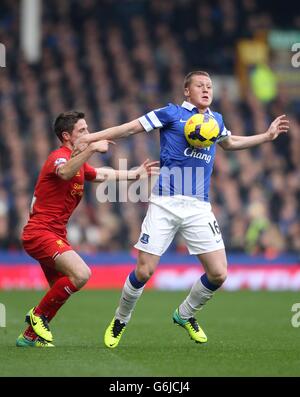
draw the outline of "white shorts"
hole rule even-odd
[[[149,200],[149,207],[145,218],[142,224],[141,233],[138,241],[135,246],[139,250],[160,256],[165,252],[174,238],[175,234],[179,232],[185,240],[188,250],[191,255],[207,253],[224,248],[222,236],[216,219],[212,211],[210,203],[201,201],[195,198],[178,195],[170,197],[162,196],[157,196],[152,194]]]

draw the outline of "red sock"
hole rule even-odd
[[[25,330],[23,334],[25,338],[26,337],[29,340],[34,340],[38,337],[37,334],[36,334],[31,326],[32,325],[29,325],[26,330]]]
[[[48,321],[52,319],[60,308],[74,292],[77,292],[78,290],[73,284],[67,276],[63,276],[57,280],[41,301],[34,311],[35,315],[43,315],[47,317]]]

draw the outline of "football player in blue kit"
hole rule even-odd
[[[167,249],[177,232],[183,236],[190,254],[197,256],[203,267],[205,272],[194,284],[186,298],[177,307],[173,314],[174,323],[185,328],[192,340],[198,343],[207,343],[207,337],[195,317],[197,313],[223,284],[227,275],[227,260],[221,232],[210,205],[209,198],[210,181],[215,157],[216,143],[226,150],[237,150],[250,148],[275,139],[288,130],[288,121],[285,115],[278,116],[270,125],[266,132],[250,136],[240,136],[232,134],[225,126],[222,115],[209,109],[213,98],[213,86],[209,73],[201,71],[189,72],[184,81],[184,92],[185,100],[181,105],[169,104],[162,108],[154,110],[133,121],[89,135],[78,141],[77,146],[79,152],[92,141],[105,139],[112,140],[143,132],[149,133],[156,129],[160,129],[160,173],[149,200],[149,207],[142,225],[140,237],[135,246],[138,250],[138,255],[136,269],[129,274],[125,282],[118,307],[113,318],[104,335],[104,344],[110,348],[116,348],[130,319],[137,301],[141,295],[147,282],[155,271],[161,256]],[[215,118],[219,126],[219,134],[215,143],[208,148],[194,148],[189,145],[184,134],[184,127],[187,120],[196,113],[207,113]]]

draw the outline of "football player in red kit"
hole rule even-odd
[[[29,324],[26,330],[17,338],[16,345],[20,347],[53,347],[53,337],[49,327],[49,323],[69,297],[83,287],[91,276],[91,270],[83,260],[73,249],[68,241],[66,228],[68,220],[80,201],[83,194],[85,181],[102,182],[109,179],[120,180],[133,180],[157,174],[158,170],[157,163],[147,160],[135,170],[116,170],[105,168],[93,168],[85,162],[96,152],[106,153],[112,141],[104,140],[91,144],[81,153],[72,158],[72,153],[74,142],[83,135],[89,133],[84,113],[73,111],[60,114],[55,121],[54,130],[61,142],[61,147],[50,154],[41,171],[35,188],[30,210],[30,218],[23,231],[22,238],[23,246],[26,252],[39,262],[49,284],[50,289],[38,304],[27,313],[25,321]]]

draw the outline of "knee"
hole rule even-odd
[[[90,268],[86,267],[77,271],[72,277],[72,280],[76,288],[80,289],[81,288],[87,283],[91,276],[91,272]]]
[[[145,252],[139,251],[136,270],[135,269],[136,277],[137,277],[139,281],[146,283],[151,277],[152,276],[159,261],[160,257],[155,255],[150,254]]]
[[[227,277],[227,271],[225,270],[216,272],[213,273],[208,275],[209,278],[212,283],[216,285],[221,286],[225,281]]]
[[[144,283],[148,281],[150,279],[154,272],[148,268],[146,267],[136,268],[136,275],[139,281],[144,282]]]
[[[143,282],[147,282],[151,277],[153,275],[154,271],[147,261],[139,261],[135,273],[136,271],[136,275],[139,281]]]

